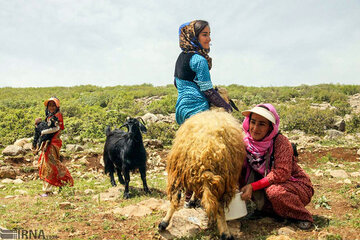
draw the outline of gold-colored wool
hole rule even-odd
[[[222,110],[215,109],[196,114],[185,121],[177,132],[170,152],[167,159],[167,166],[168,178],[167,193],[170,201],[177,201],[173,198],[179,190],[189,190],[193,191],[196,197],[201,199],[201,203],[211,221],[215,219],[219,207],[227,207],[234,196],[237,188],[243,162],[246,155],[245,146],[243,140],[243,134],[241,125],[232,115]]]

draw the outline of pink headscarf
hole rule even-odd
[[[245,134],[244,140],[247,147],[248,152],[249,152],[256,156],[262,156],[266,154],[269,150],[270,155],[272,153],[273,139],[275,135],[277,135],[279,128],[280,121],[279,116],[276,110],[272,104],[260,104],[255,106],[259,107],[264,106],[268,108],[270,112],[274,115],[276,120],[276,124],[271,124],[273,125],[273,129],[271,133],[266,136],[265,138],[260,141],[258,141],[254,140],[250,134],[249,130],[250,124],[250,115],[245,118],[243,122],[243,127]]]

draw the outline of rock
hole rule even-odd
[[[74,144],[67,144],[66,147],[66,151],[75,152],[76,148],[76,145]]]
[[[316,177],[322,177],[324,175],[322,171],[320,170],[316,170],[314,174],[315,174]]]
[[[145,147],[160,148],[162,149],[163,147],[163,142],[161,140],[155,139],[145,139],[144,141],[144,145]]]
[[[13,180],[8,178],[6,178],[1,181],[1,182],[6,184],[11,183],[13,183]]]
[[[13,180],[13,183],[16,184],[23,184],[21,183],[25,182],[20,179],[17,179]]]
[[[326,137],[330,139],[336,139],[341,137],[344,136],[344,133],[334,129],[330,129],[325,131],[327,136]]]
[[[151,214],[153,211],[149,207],[140,205],[140,206],[135,205],[131,205],[123,208],[117,208],[113,210],[114,215],[115,214],[120,214],[129,217],[142,217],[146,215]]]
[[[25,143],[23,147],[24,150],[27,151],[31,151],[32,149],[32,143]]]
[[[82,146],[74,144],[67,144],[66,147],[66,151],[75,152],[83,151],[84,149]]]
[[[0,167],[0,179],[4,179],[2,178],[9,179],[7,178],[15,179],[17,175],[17,174],[14,168],[10,166],[4,166]]]
[[[6,186],[2,184],[0,184],[0,189],[4,189]]]
[[[15,156],[23,154],[25,152],[22,147],[17,146],[13,145],[11,145],[7,146],[3,151],[2,154],[5,156]]]
[[[59,204],[59,208],[62,209],[68,209],[73,208],[73,207],[72,203],[68,202],[62,202],[60,203]]]
[[[331,170],[330,173],[331,176],[335,178],[348,178],[348,174],[343,170]]]
[[[172,220],[170,224],[165,231],[160,231],[160,235],[166,239],[172,239],[184,237],[192,236],[204,229],[208,228],[208,220],[205,213],[203,209],[199,208],[195,209],[187,209],[183,208],[175,212],[173,216]]]
[[[155,115],[151,113],[146,113],[146,114],[142,116],[142,118],[145,122],[149,123],[153,123],[158,121],[158,117]]]
[[[276,236],[271,236],[265,239],[268,240],[291,240],[291,238],[287,236],[283,235],[280,235]]]
[[[348,100],[352,110],[352,113],[360,113],[360,93],[356,93],[358,94],[355,94],[351,96],[349,96],[349,100]]]
[[[311,108],[313,108],[321,110],[324,110],[331,109],[329,110],[336,109],[335,107],[330,105],[330,103],[324,102],[320,104],[316,103],[311,103],[310,109]]]
[[[3,159],[7,162],[14,163],[21,163],[25,161],[25,160],[24,156],[8,156]]]
[[[343,182],[347,184],[351,184],[352,183],[350,179],[344,179],[344,181]]]
[[[283,235],[288,236],[295,233],[295,230],[293,228],[289,227],[283,227],[279,229],[278,232],[279,235]]]
[[[84,148],[82,146],[78,145],[76,145],[75,151],[78,152],[84,151]]]
[[[12,145],[18,146],[22,148],[24,147],[24,145],[31,142],[31,138],[23,138],[18,140]]]
[[[357,152],[357,155],[360,155],[360,148]]]
[[[15,193],[19,195],[26,195],[29,193],[27,191],[19,189],[15,190]]]
[[[18,196],[12,195],[8,195],[4,197],[5,199],[16,198]]]
[[[151,199],[144,200],[138,204],[146,206],[153,210],[158,210],[167,211],[170,206],[170,202],[162,199],[149,198]]]
[[[104,168],[104,163],[103,156],[101,156],[99,162]]]
[[[95,191],[91,189],[86,189],[84,192],[86,195],[93,194]]]
[[[360,176],[360,172],[353,172],[349,174],[351,175],[349,176],[355,177],[359,177]]]

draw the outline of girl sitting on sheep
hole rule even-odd
[[[60,138],[60,133],[64,128],[63,118],[60,109],[60,103],[59,99],[55,97],[52,97],[44,102],[46,115],[46,121],[55,116],[58,120],[58,126],[41,131],[41,135],[46,134],[50,134],[55,133],[50,142],[45,144],[43,147],[42,152],[38,160],[39,164],[39,173],[40,177],[43,181],[43,189],[44,193],[40,196],[45,197],[52,193],[52,186],[56,186],[60,187],[66,184],[73,186],[73,179],[68,170],[65,166],[60,160],[60,150],[62,145],[62,141]],[[38,118],[35,120],[35,124],[42,120]]]
[[[176,122],[181,125],[188,118],[200,112],[209,110],[209,102],[218,107],[223,107],[226,111],[231,112],[233,108],[226,102],[223,99],[213,87],[210,77],[210,70],[212,66],[212,60],[208,54],[210,50],[210,28],[207,21],[199,20],[195,20],[181,25],[179,29],[179,39],[180,47],[182,51],[179,56],[176,62],[174,78],[174,84],[178,91],[178,96],[176,106]],[[189,203],[192,193],[188,191],[186,194],[185,204]]]
[[[241,189],[243,200],[253,200],[257,206],[257,210],[252,217],[254,219],[266,215],[279,216],[283,218],[295,220],[298,227],[302,229],[309,229],[312,225],[313,219],[311,213],[304,207],[310,202],[314,192],[309,176],[304,171],[297,163],[297,159],[294,155],[292,146],[288,139],[278,132],[280,120],[275,108],[270,104],[260,104],[250,110],[241,113],[246,117],[243,122],[243,127],[245,134],[244,140],[247,147],[247,158],[243,165],[242,180],[244,185]]]

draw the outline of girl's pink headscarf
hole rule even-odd
[[[251,136],[249,131],[250,123],[250,115],[246,117],[245,118],[243,122],[243,127],[245,134],[244,140],[247,147],[247,150],[252,154],[258,157],[265,155],[269,150],[269,154],[271,154],[273,149],[273,140],[274,136],[278,133],[280,121],[279,116],[276,110],[272,104],[266,104],[260,104],[255,106],[259,107],[264,106],[268,108],[273,114],[274,115],[276,120],[276,124],[272,123],[273,127],[273,128],[272,132],[265,137],[265,138],[260,141],[255,141]]]

